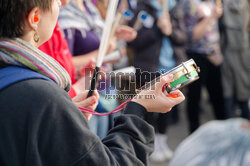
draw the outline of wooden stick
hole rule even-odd
[[[133,30],[134,28],[137,32],[140,28],[141,30],[142,24],[143,26],[143,21],[146,21],[144,20],[148,17],[146,16],[146,18],[145,18],[142,16],[149,15],[144,11],[143,10],[139,12],[137,16],[137,18],[133,26]]]
[[[119,24],[122,17],[122,13],[118,12],[116,16],[116,19],[114,23],[113,24],[112,29],[110,35],[110,37],[109,42],[115,34],[116,29]]]
[[[137,16],[137,19],[134,25],[133,26],[133,30],[134,28],[137,32],[142,26],[142,23],[141,18],[140,20]]]
[[[168,12],[168,0],[161,0],[162,5],[163,13]]]
[[[216,5],[221,5],[222,3],[222,1],[220,0],[216,0]]]

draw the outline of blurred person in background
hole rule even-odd
[[[182,0],[180,1],[184,15],[184,22],[187,30],[188,36],[188,43],[186,47],[188,57],[193,59],[201,69],[200,75],[200,79],[188,86],[187,105],[187,115],[189,123],[189,131],[192,132],[196,130],[200,125],[199,118],[200,107],[201,91],[202,85],[205,85],[207,89],[216,119],[225,119],[224,105],[222,84],[221,77],[221,65],[223,58],[220,49],[220,38],[218,26],[218,20],[222,15],[223,12],[221,4],[217,4],[212,0],[200,1],[202,0]]]
[[[137,69],[136,74],[136,82],[137,88],[139,88],[160,74],[157,74],[159,63],[159,59],[162,43],[162,38],[163,34],[162,33],[157,25],[158,18],[156,9],[154,9],[149,0],[129,0],[128,2],[130,9],[133,13],[134,17],[129,21],[128,25],[136,28],[138,34],[135,40],[129,43],[129,47],[133,49],[133,66]],[[148,17],[147,21],[143,22],[140,21],[140,14],[146,13]],[[134,24],[139,22],[141,22],[137,28]],[[153,71],[153,74],[148,73]]]
[[[76,80],[75,73],[75,68],[73,64],[72,57],[70,50],[69,50],[67,42],[63,36],[63,33],[57,22],[56,26],[50,39],[39,47],[39,49],[56,60],[68,73],[71,79],[72,86],[69,92],[68,93],[72,99],[75,104],[81,107],[87,107],[86,103],[87,105],[89,102],[89,106],[94,105],[99,101],[96,100],[98,100],[95,96],[91,97],[84,101],[82,101],[83,95],[82,93],[86,90],[85,87],[85,77],[83,77],[78,80]],[[70,0],[61,0],[62,6],[64,6],[69,3]],[[90,114],[85,114],[86,117],[89,121],[92,116],[91,114]],[[89,66],[87,67],[92,67],[93,69],[93,66]]]
[[[73,61],[76,68],[81,67],[85,65],[91,60],[95,59],[98,54],[98,50],[104,24],[104,20],[101,17],[97,9],[90,0],[72,0],[60,10],[59,21],[59,26],[63,29],[65,37],[68,43],[71,52],[73,56]],[[110,48],[108,52],[112,52],[115,48],[115,43],[116,39],[114,37],[109,44]]]
[[[170,15],[172,26],[172,32],[170,36],[170,40],[173,48],[175,63],[176,61],[176,66],[177,66],[183,62],[187,61],[188,59],[186,52],[185,46],[186,46],[188,42],[188,38],[187,31],[184,20],[184,12],[181,7],[181,4],[178,2],[181,0],[177,0],[176,3],[176,4],[172,10],[170,11]]]
[[[162,33],[162,43],[160,52],[159,61],[158,71],[162,74],[170,70],[176,66],[176,63],[174,57],[174,53],[172,45],[170,38],[171,35],[173,30],[169,10],[170,12],[175,5],[176,5],[176,1],[174,0],[163,0],[166,2],[160,1],[150,0],[150,2],[152,6],[157,12],[157,18],[158,16],[157,25],[158,27]],[[152,114],[152,123],[155,128],[156,135],[155,138],[155,149],[153,153],[150,157],[151,160],[155,162],[163,162],[164,160],[168,160],[172,158],[173,153],[171,149],[169,147],[167,143],[167,128],[169,120],[173,117],[171,115],[176,113],[176,108],[175,106],[169,114]]]
[[[173,56],[173,50],[170,41],[168,37],[172,31],[172,26],[170,20],[170,16],[167,11],[163,10],[161,1],[147,0],[139,0],[137,1],[133,0],[128,1],[128,5],[134,16],[129,23],[130,26],[136,27],[138,34],[137,38],[132,42],[128,45],[133,49],[134,53],[134,65],[136,69],[136,78],[137,88],[141,87],[146,83],[152,80],[160,74],[159,70],[164,70],[165,72],[174,67],[175,67],[175,62]],[[166,133],[167,127],[167,115],[163,114],[156,114],[152,113],[148,118],[148,119],[155,129],[156,134],[155,139],[155,148],[153,153],[150,157],[151,160],[155,162],[161,162],[172,157],[173,151],[167,146],[167,137]],[[165,5],[166,10],[172,9],[175,4],[175,1],[169,1],[167,5],[167,0]],[[145,15],[146,19],[141,21],[139,17]],[[140,27],[138,22],[142,21]]]
[[[170,11],[170,15],[172,26],[172,33],[169,37],[173,48],[173,54],[176,64],[176,66],[180,65],[181,63],[186,61],[190,58],[187,57],[185,46],[186,46],[188,42],[188,38],[187,31],[184,21],[184,13],[179,2],[179,0],[177,0],[176,3],[176,4],[172,10]],[[183,107],[179,106],[177,106],[175,110],[176,111],[171,111],[169,116],[170,116],[169,120],[170,124],[175,124],[179,122],[179,113]],[[186,93],[187,87],[186,87],[182,89],[182,92]]]
[[[60,10],[59,21],[59,26],[63,29],[64,35],[68,43],[70,51],[73,56],[73,63],[76,68],[76,76],[78,79],[81,75],[85,75],[90,72],[89,69],[83,71],[82,68],[90,61],[95,61],[97,57],[103,28],[104,26],[104,21],[101,17],[97,9],[90,0],[85,1],[83,0],[72,0]],[[109,121],[109,116],[98,116],[94,115],[89,122],[90,129],[101,138],[105,137],[110,126]],[[105,108],[105,103],[103,103],[103,99],[102,94],[106,87],[102,87],[102,89],[98,88],[100,94],[99,103],[97,107],[96,112],[103,112],[110,111],[116,108],[118,104],[116,100],[110,100],[109,109]],[[108,52],[112,52],[115,48],[116,43],[116,39],[114,37],[110,43]],[[110,82],[107,80],[99,80],[103,82],[108,83]],[[85,89],[89,89],[89,84],[85,86]],[[92,78],[90,74],[87,79]],[[106,85],[109,86],[110,84]]]
[[[75,76],[75,68],[73,64],[72,57],[71,53],[69,49],[68,44],[64,37],[63,38],[63,33],[60,27],[57,23],[52,35],[52,37],[46,42],[39,47],[40,51],[41,50],[52,57],[60,63],[60,65],[62,65],[69,74],[71,78],[72,86],[71,91],[70,89],[69,94],[72,98],[74,97],[78,94],[85,90],[85,85],[84,87],[85,82],[84,78],[77,80]],[[69,3],[70,0],[61,0],[62,4],[62,6],[64,6]]]
[[[129,65],[127,51],[127,43],[125,43],[133,40],[136,36],[136,34],[133,39],[131,37],[127,36],[128,37],[127,39],[123,37],[122,38],[118,37],[121,36],[124,31],[124,30],[129,28],[130,27],[126,25],[126,22],[122,14],[127,8],[127,0],[120,0],[118,4],[116,17],[114,21],[115,24],[117,22],[116,35],[117,38],[116,51],[119,51],[120,56],[119,60],[114,61],[110,62],[112,63],[112,68],[113,70],[117,70],[128,66]],[[104,19],[105,20],[107,12],[109,1],[110,0],[97,0],[94,3],[100,14],[103,20]],[[122,31],[123,30],[122,34],[118,31]],[[135,34],[137,32],[136,31],[132,32]],[[123,36],[125,36],[124,33]]]
[[[107,18],[106,17],[108,5],[108,1],[110,0],[96,0],[96,2],[94,2],[95,5],[99,11],[100,14],[103,19]]]
[[[223,3],[224,14],[222,18],[223,29],[222,30],[222,43],[221,43],[224,56],[224,62],[222,66],[222,75],[224,92],[225,102],[225,111],[228,118],[233,117],[236,106],[240,107],[240,116],[247,119],[250,119],[250,114],[249,110],[248,101],[250,98],[250,40],[250,34],[248,30],[248,26],[250,22],[250,15],[249,0],[240,0],[236,1],[232,0],[224,0]]]
[[[59,19],[59,26],[63,29],[64,35],[68,43],[70,51],[73,56],[73,63],[76,68],[80,68],[85,65],[91,60],[95,60],[98,54],[98,50],[104,24],[104,20],[102,19],[98,10],[93,4],[90,0],[71,0],[69,4],[63,7],[60,12]],[[115,35],[111,37],[110,43],[109,44],[109,48],[107,53],[110,53],[116,49],[116,39],[122,39],[126,41],[131,41],[136,37],[136,33],[133,29],[126,26],[118,26],[115,31]]]
[[[76,69],[77,77],[85,74],[87,70],[82,70],[83,67],[92,60],[95,61],[97,57],[101,38],[104,25],[104,20],[102,19],[98,10],[90,0],[71,0],[68,5],[62,7],[59,17],[59,26],[64,30],[64,35],[68,43],[70,51],[73,56],[73,63]],[[115,109],[118,105],[117,100],[113,98],[107,101],[105,97],[107,90],[111,85],[111,80],[102,79],[100,85],[97,89],[98,89],[100,94],[99,104],[96,111],[99,112],[106,112]],[[109,116],[93,116],[90,122],[90,126],[93,132],[98,134],[102,138],[105,136],[109,128]],[[114,37],[112,35],[109,45],[108,53],[110,53],[116,49],[116,35],[120,38],[124,38],[127,40],[131,40],[130,37],[135,38],[136,34],[131,28],[123,27],[118,27]],[[112,70],[112,64],[105,64],[104,68],[107,70]],[[89,84],[85,86],[85,89],[89,89]],[[128,34],[129,38],[126,38]]]
[[[203,125],[196,131],[191,135],[181,142],[182,143],[178,146],[170,163],[169,166],[250,166],[250,122],[244,119],[238,119],[232,119],[221,121],[212,121],[207,123]]]

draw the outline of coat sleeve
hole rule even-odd
[[[116,117],[114,127],[102,141],[89,130],[87,121],[81,112],[74,105],[66,93],[55,93],[59,90],[53,90],[53,89],[40,86],[39,91],[43,91],[43,95],[39,96],[41,104],[46,101],[48,103],[46,106],[42,106],[43,110],[39,112],[39,118],[35,118],[36,124],[36,129],[32,130],[38,139],[37,143],[39,148],[38,150],[45,165],[61,165],[59,166],[67,165],[76,166],[89,165],[93,166],[98,165],[112,166],[119,165],[147,165],[147,159],[153,148],[153,142],[154,132],[153,127],[143,120],[143,119],[147,113],[146,109],[142,106],[133,102],[129,102],[124,112],[121,116]]]

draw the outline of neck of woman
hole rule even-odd
[[[80,10],[85,11],[86,11],[84,4],[83,5],[84,0],[72,0],[78,7]]]
[[[31,31],[26,33],[24,33],[26,34],[20,37],[19,38],[29,43],[35,47],[39,47],[42,43],[39,41],[38,43],[34,41],[33,37],[34,33],[35,32]]]

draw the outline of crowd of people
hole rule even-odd
[[[187,93],[186,112],[189,125],[189,130],[190,134],[197,130],[200,125],[199,113],[204,109],[201,103],[201,90],[204,86],[207,89],[214,113],[214,118],[218,120],[223,120],[234,117],[236,108],[240,109],[239,116],[249,120],[250,116],[249,108],[248,104],[250,95],[250,77],[249,73],[250,57],[249,29],[250,23],[249,3],[247,0],[238,2],[227,0],[223,1],[201,0],[168,0],[165,11],[162,1],[137,1],[137,5],[131,5],[136,2],[131,0],[129,4],[129,9],[135,14],[135,18],[128,23],[133,27],[138,14],[142,10],[148,13],[153,19],[151,26],[149,28],[147,19],[143,27],[139,30],[137,38],[128,45],[134,49],[134,65],[141,70],[153,72],[158,71],[168,71],[174,67],[190,58],[194,59],[201,69],[199,80],[191,84],[187,88]],[[155,148],[154,152],[151,156],[151,160],[156,161],[163,161],[167,159],[171,159],[173,153],[167,144],[167,133],[168,119],[175,118],[178,116],[178,107],[174,107],[173,111],[169,114],[154,114],[149,116],[155,129]],[[142,73],[138,73],[135,77],[140,77]],[[173,112],[176,112],[174,117],[172,116]],[[150,67],[147,62],[151,62]]]
[[[247,156],[250,152],[250,109],[250,0],[119,0],[116,15],[108,41],[108,46],[104,59],[113,53],[118,53],[118,58],[110,58],[102,64],[97,86],[92,96],[88,97],[92,76],[96,64],[107,15],[109,0],[0,0],[0,165],[135,165],[148,165],[150,161],[157,162],[163,162],[171,159],[170,166],[202,166],[211,165],[228,166],[233,165],[246,166],[250,164],[250,160]],[[160,75],[192,58],[200,68],[199,79],[186,87],[184,95],[180,90],[170,92],[174,97],[164,95],[161,88],[173,80],[173,75],[162,76]],[[81,112],[82,108],[101,114],[108,113],[125,101],[116,97],[123,93],[121,88],[116,88],[117,84],[131,84],[124,78],[116,78],[108,77],[109,72],[133,65],[136,70],[133,76],[135,81],[134,89],[130,87],[128,95],[133,96],[120,113],[103,116],[94,115],[90,112]],[[167,144],[167,130],[170,121],[178,123],[178,115],[179,111],[185,111],[188,122],[189,137],[182,142],[174,153]],[[213,110],[215,121],[200,127],[200,114],[204,108],[201,104],[203,86],[207,89]],[[135,93],[136,89],[151,81],[160,76],[160,81],[156,83],[155,88]],[[186,95],[185,110],[180,109],[179,104],[185,99]],[[112,79],[116,79],[119,83],[113,83]],[[155,96],[151,99],[144,96]],[[244,119],[233,119],[238,116]],[[113,94],[111,98],[106,97]]]

